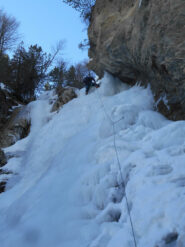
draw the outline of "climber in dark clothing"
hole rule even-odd
[[[97,89],[99,87],[98,83],[97,85],[95,80],[92,76],[88,76],[83,79],[83,83],[85,84],[86,90],[86,96],[88,94],[89,90],[92,86],[95,86]]]

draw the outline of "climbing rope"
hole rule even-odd
[[[123,117],[121,118],[117,121],[113,121],[109,114],[108,113],[102,100],[99,94],[98,90],[96,90],[96,92],[101,103],[101,105],[106,117],[109,119],[112,125],[113,129],[114,143],[114,147],[117,160],[117,162],[119,169],[121,179],[122,183],[121,183],[125,193],[126,204],[129,217],[129,219],[131,227],[133,238],[134,246],[137,247],[137,245],[135,233],[134,229],[133,222],[131,215],[131,213],[129,205],[128,198],[126,192],[126,188],[122,173],[121,169],[121,165],[120,161],[117,147],[116,142],[116,132],[115,125],[119,122],[125,118]]]

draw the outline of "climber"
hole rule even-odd
[[[95,79],[91,76],[87,76],[83,79],[83,83],[85,84],[86,92],[86,96],[88,93],[90,88],[93,86],[97,88],[101,87],[100,86],[98,83],[97,85]]]

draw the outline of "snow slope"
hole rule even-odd
[[[50,101],[55,97],[52,92],[43,94],[38,101],[29,104],[30,113],[32,121],[31,133],[28,137],[18,142],[5,150],[7,154],[17,156],[9,160],[5,168],[12,170],[14,174],[5,175],[9,180],[6,192],[0,195],[0,247],[7,247],[103,247],[134,247],[133,235],[128,214],[128,210],[125,198],[126,193],[133,224],[137,247],[181,247],[185,246],[185,121],[171,122],[153,110],[153,98],[149,88],[145,89],[139,86],[130,88],[107,74],[102,81],[101,87],[86,96],[83,88],[78,94],[78,98],[74,99],[68,103],[57,113],[50,113],[51,106]],[[115,122],[116,140],[116,145],[121,166],[121,174],[118,164],[114,146],[113,126],[109,118]],[[121,186],[124,181],[127,191]]]

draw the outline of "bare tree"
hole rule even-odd
[[[61,0],[65,3],[71,6],[81,13],[81,17],[85,20],[83,21],[89,21],[91,16],[91,12],[92,8],[95,4],[96,0]]]
[[[57,42],[55,46],[52,47],[52,51],[49,58],[48,63],[45,67],[45,73],[48,69],[53,63],[57,58],[60,54],[61,56],[61,51],[63,50],[65,46],[65,41],[63,40],[61,40]]]
[[[19,38],[18,31],[19,24],[14,17],[10,16],[8,16],[1,8],[0,11],[0,54],[2,54],[6,52],[7,50],[11,50],[16,44],[16,42]]]
[[[89,40],[88,39],[84,39],[83,42],[82,40],[78,46],[79,49],[83,51],[84,50],[89,49],[90,45],[89,44]]]
[[[56,44],[56,45],[52,47],[51,64],[58,56],[60,56],[62,51],[64,50],[65,46],[65,40],[59,40]]]

